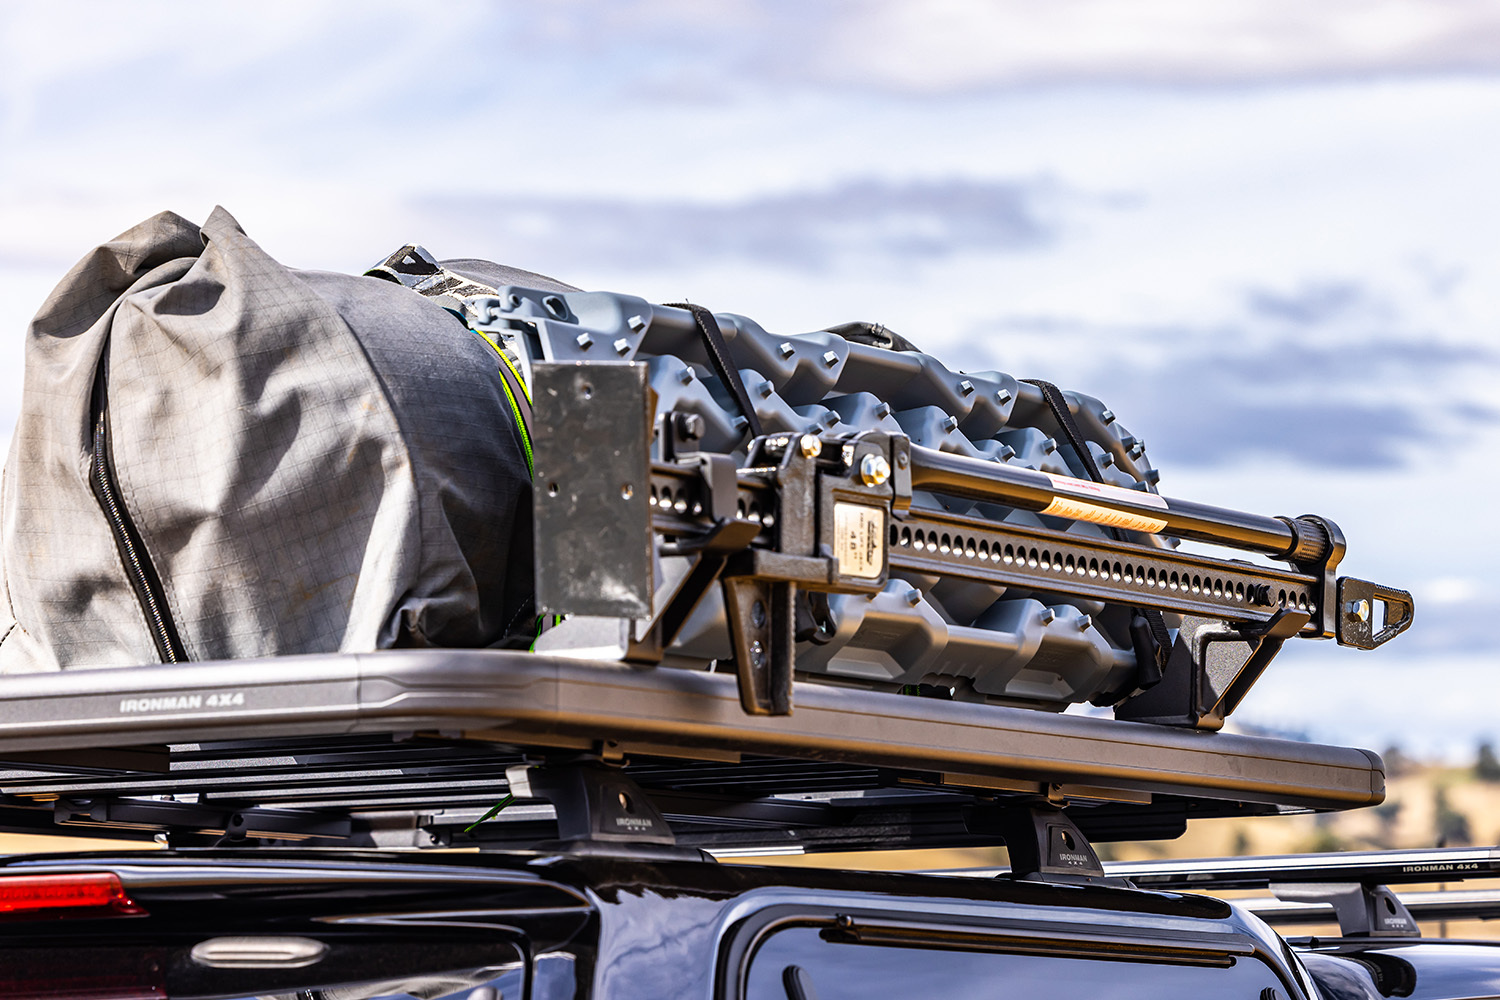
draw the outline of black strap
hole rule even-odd
[[[1077,455],[1082,466],[1090,480],[1099,483],[1104,482],[1101,472],[1091,455],[1073,418],[1070,409],[1060,391],[1054,384],[1045,381],[1025,378],[1023,382],[1037,386],[1068,443]]]
[[[1102,474],[1087,447],[1061,391],[1052,383],[1035,379],[1020,380],[1038,387],[1056,422],[1091,480],[1097,483],[1105,483]],[[1142,620],[1154,646],[1150,658],[1158,669],[1150,672],[1141,654],[1139,629],[1133,629],[1133,640],[1137,646],[1137,658],[1141,661],[1141,677],[1150,682],[1138,684],[1143,688],[1149,687],[1160,680],[1160,670],[1164,669],[1166,656],[1171,647],[1171,638],[1160,611],[1154,608],[1136,608],[1136,615]],[[1109,527],[1109,534],[1117,540],[1123,540],[1119,531]]]
[[[669,307],[685,309],[692,314],[704,342],[709,360],[717,376],[733,396],[746,419],[751,438],[760,437],[763,432],[747,391],[729,354],[727,345],[711,312],[702,306],[686,302],[678,303],[666,303]]]

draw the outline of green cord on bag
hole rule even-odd
[[[491,819],[513,802],[516,797],[508,792],[504,797],[476,821],[464,829],[464,833],[472,832],[475,828]]]

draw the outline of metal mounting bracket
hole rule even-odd
[[[1289,902],[1322,903],[1332,905],[1342,935],[1346,937],[1395,937],[1412,938],[1421,936],[1417,921],[1387,886],[1352,883],[1273,883],[1268,887],[1278,899]]]
[[[1184,617],[1160,683],[1128,698],[1116,707],[1115,717],[1131,721],[1219,730],[1286,641],[1298,634],[1310,620],[1308,612],[1283,607],[1267,623],[1248,623],[1235,627],[1217,620],[1192,616]]]
[[[1028,880],[1130,886],[1127,880],[1107,876],[1090,842],[1062,809],[1043,800],[1030,803],[1007,806],[999,811],[998,824],[1009,854],[1011,878]]]
[[[616,853],[619,848],[629,846],[629,854],[640,855],[643,847],[674,848],[676,839],[662,814],[634,781],[618,768],[610,767],[590,756],[561,761],[511,766],[506,772],[510,793],[518,799],[539,799],[550,803],[555,808],[559,842],[540,846],[577,853]],[[697,859],[699,851],[685,852]]]

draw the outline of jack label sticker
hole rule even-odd
[[[868,579],[878,578],[885,567],[885,509],[861,504],[839,502],[834,505],[834,555],[838,559],[839,574]]]
[[[1056,491],[1072,495],[1055,497],[1041,513],[1118,528],[1154,533],[1166,529],[1168,522],[1139,512],[1123,510],[1101,505],[1119,502],[1140,506],[1155,507],[1165,511],[1168,507],[1167,501],[1157,494],[1047,473],[1047,477]]]

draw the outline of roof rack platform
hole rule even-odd
[[[350,844],[517,844],[543,839],[554,815],[549,805],[516,805],[473,825],[511,787],[505,771],[523,761],[580,753],[621,765],[665,814],[680,844],[723,850],[842,849],[999,843],[987,810],[1008,800],[1047,799],[1064,806],[1089,836],[1099,840],[1178,835],[1189,817],[1336,810],[1379,803],[1384,795],[1383,762],[1369,751],[798,682],[793,715],[747,715],[735,675],[495,650],[408,650],[108,669],[3,678],[0,691],[0,828],[98,834],[103,827],[146,836],[287,838]]]

